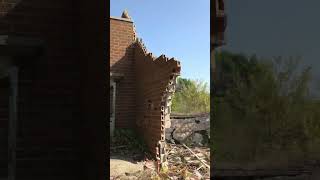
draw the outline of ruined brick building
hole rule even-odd
[[[144,138],[151,152],[155,154],[157,158],[161,163],[165,161],[164,153],[165,137],[165,128],[170,126],[170,109],[172,94],[174,94],[176,78],[180,72],[180,63],[173,58],[169,59],[164,54],[156,58],[146,49],[141,39],[137,38],[134,25],[132,20],[125,11],[121,17],[110,17],[110,103],[111,111],[110,122],[111,136],[114,129],[121,128],[135,128]]]
[[[0,5],[0,179],[40,180],[47,179],[73,180],[88,179],[103,179],[105,154],[104,147],[106,132],[106,111],[107,103],[105,99],[106,93],[105,87],[106,73],[104,60],[104,35],[106,31],[103,27],[105,1],[71,0],[1,0]]]

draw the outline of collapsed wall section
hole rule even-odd
[[[140,38],[136,40],[134,55],[135,62],[136,84],[136,125],[138,130],[143,137],[151,152],[156,155],[158,162],[162,164],[166,161],[165,152],[165,128],[170,127],[170,111],[171,99],[175,89],[176,78],[180,73],[180,62],[173,58],[169,59],[163,55],[157,58],[153,57],[152,54],[147,51]]]

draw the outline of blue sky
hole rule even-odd
[[[133,20],[137,31],[138,37],[142,38],[148,50],[156,56],[164,54],[168,57],[174,57],[180,61],[182,66],[181,71],[181,77],[202,80],[206,81],[209,86],[210,78],[210,0],[201,0],[197,1],[191,0],[141,0],[137,1],[129,0],[110,0],[110,16],[120,17],[124,9],[126,9]]]

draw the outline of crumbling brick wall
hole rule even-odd
[[[142,41],[137,39],[133,22],[128,15],[124,13],[121,18],[110,18],[110,69],[111,73],[123,74],[123,78],[117,83],[116,106],[116,128],[136,128],[140,133],[144,139],[150,150],[158,158],[160,163],[164,163],[167,157],[164,157],[165,145],[165,128],[170,126],[170,109],[172,94],[174,93],[176,78],[180,72],[180,63],[174,59],[169,59],[163,55],[157,58],[153,57],[151,53],[147,52]]]
[[[136,96],[137,100],[136,108],[136,122],[138,129],[143,135],[144,138],[152,153],[156,154],[160,161],[164,161],[166,157],[163,157],[165,140],[165,128],[170,126],[170,109],[172,94],[174,94],[176,78],[180,72],[180,62],[172,58],[169,59],[163,55],[157,58],[153,57],[151,53],[148,53],[141,40],[138,40],[135,45],[134,58],[136,62],[135,64],[136,76],[137,79],[136,84],[137,92]]]
[[[133,23],[130,19],[120,18],[110,18],[110,72],[123,74],[123,78],[117,84],[116,105],[115,126],[118,128],[127,128],[134,127],[135,117],[135,80],[134,67],[133,48],[133,44],[135,40],[135,36]]]

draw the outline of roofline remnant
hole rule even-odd
[[[130,19],[118,17],[110,16],[110,20],[111,19],[117,20],[124,21],[132,23],[134,22]]]

